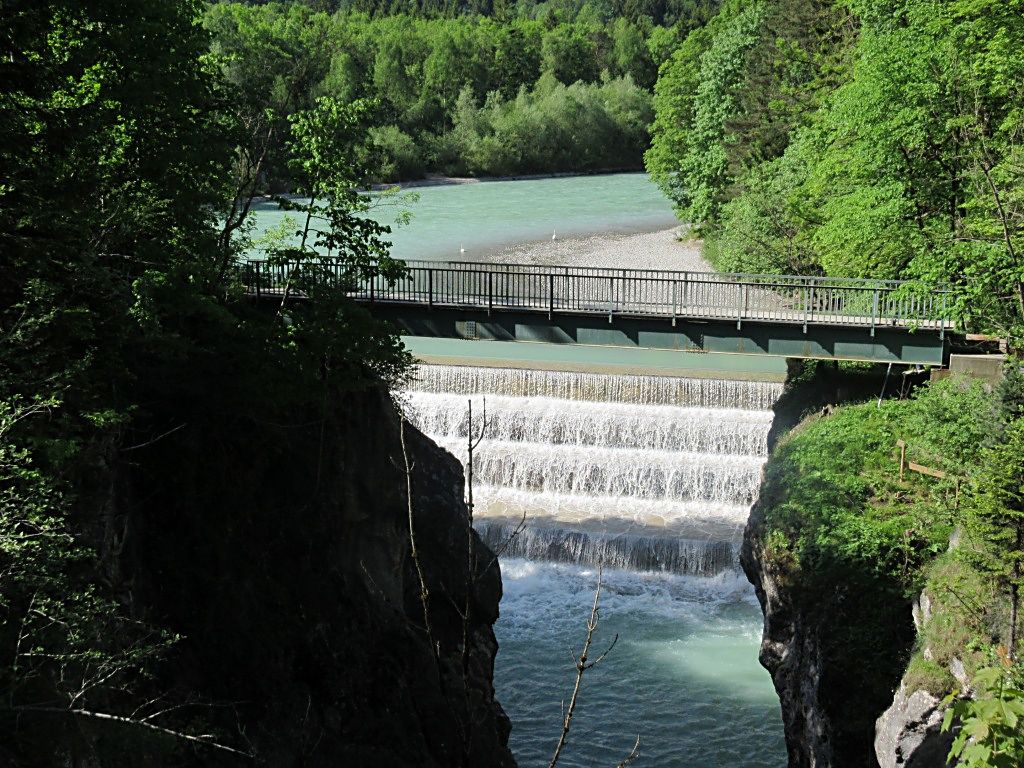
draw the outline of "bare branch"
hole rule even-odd
[[[171,736],[175,738],[194,743],[247,758],[254,758],[253,754],[214,741],[212,735],[192,735],[129,717],[102,712],[80,709],[68,709],[56,707],[34,706],[19,706],[12,709],[16,711],[29,711],[71,715],[75,716],[104,721],[112,722],[148,730]]]
[[[408,526],[410,542],[410,550],[420,585],[420,600],[422,604],[424,627],[440,674],[440,662],[438,649],[434,641],[429,615],[429,592],[416,545],[414,521],[414,509],[412,493],[412,469],[414,465],[410,464],[405,436],[405,429],[406,421],[403,416],[400,420],[400,442],[404,461],[408,517]]]
[[[635,744],[630,752],[615,768],[626,768],[636,760],[639,756],[640,738],[640,734],[638,734]]]
[[[618,639],[617,635],[605,652],[592,662],[588,662],[588,656],[593,639],[594,633],[599,623],[599,609],[600,599],[603,583],[603,564],[598,565],[598,577],[591,611],[587,624],[587,633],[579,658],[573,656],[577,674],[571,698],[563,719],[561,734],[552,758],[549,764],[549,768],[555,768],[566,743],[571,728],[573,716],[577,703],[584,673],[601,662],[614,646]]]
[[[589,669],[597,665],[609,654],[616,644],[620,635],[616,634],[607,649],[602,653],[593,661],[588,663],[586,668]]]
[[[183,423],[175,427],[145,442],[121,449],[124,452],[136,450],[147,447],[172,434],[186,427],[188,423]]]

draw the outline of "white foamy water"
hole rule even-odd
[[[404,406],[410,421],[466,463],[468,399],[473,401],[474,433],[486,422],[482,440],[473,455],[476,529],[501,558],[505,591],[496,630],[500,645],[495,674],[498,695],[513,721],[511,744],[521,766],[546,765],[557,738],[563,702],[575,673],[566,648],[582,642],[599,564],[605,569],[600,635],[621,635],[613,654],[588,677],[570,744],[559,765],[581,768],[621,762],[640,731],[642,764],[670,768],[785,765],[785,755],[777,701],[767,675],[756,663],[761,618],[751,588],[738,569],[737,552],[744,524],[758,492],[774,402],[781,392],[780,383],[434,365],[423,365],[406,395]]]
[[[665,406],[638,407],[633,404],[570,400],[544,396],[524,398],[499,395],[475,397],[478,419],[484,415],[484,405],[488,419],[487,438],[501,441],[517,441],[558,445],[621,447],[673,451],[738,455],[763,455],[771,422],[771,412],[724,408],[704,408]],[[420,428],[429,434],[448,439],[467,436],[467,397],[463,394],[413,391],[406,396]]]
[[[647,405],[669,405],[704,408],[721,408],[769,411],[782,391],[782,383],[670,377],[666,376],[607,374],[445,365],[420,365],[410,386],[410,390],[454,394],[491,394],[529,398],[541,396],[572,400],[588,400],[606,403],[627,403],[634,406]]]
[[[738,536],[748,517],[748,505],[668,499],[641,499],[622,496],[599,496],[550,493],[487,485],[476,485],[474,492],[476,518],[500,518],[519,520],[524,512],[531,523],[548,525],[559,523],[587,525],[593,529],[624,531],[640,528],[665,528],[667,532],[679,531],[692,537],[709,538],[717,536],[723,540],[731,540]]]
[[[532,490],[557,494],[583,494],[644,499],[703,500],[718,503],[751,504],[759,487],[763,456],[709,454],[655,450],[563,445],[513,441],[485,440],[474,453],[474,475],[482,482],[503,487]],[[466,448],[464,440],[432,436],[438,444],[465,461]]]

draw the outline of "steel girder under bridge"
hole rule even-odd
[[[948,292],[896,281],[791,276],[424,261],[407,262],[408,275],[391,284],[379,276],[357,280],[349,263],[324,259],[294,264],[253,261],[243,263],[243,278],[250,296],[281,299],[285,285],[295,286],[293,295],[306,296],[303,286],[341,290],[397,325],[403,335],[412,336],[600,345],[684,351],[762,354],[792,357],[942,365],[950,329]]]

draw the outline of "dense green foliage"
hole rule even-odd
[[[1019,333],[1024,321],[1021,252],[1024,241],[1024,206],[1020,197],[1024,175],[1024,97],[1016,84],[1024,78],[1024,5],[1018,0],[812,0],[730,0],[706,28],[693,31],[662,68],[656,90],[653,145],[647,157],[648,168],[674,200],[681,217],[696,224],[708,238],[708,256],[725,270],[913,278],[957,288],[957,315],[971,328]]]
[[[285,2],[328,13],[355,11],[378,17],[403,14],[433,18],[447,18],[471,16],[484,16],[506,21],[518,18],[538,19],[551,23],[574,19],[581,15],[605,19],[620,18],[636,21],[647,18],[662,26],[679,25],[687,29],[704,24],[714,13],[717,3],[704,0],[592,0],[519,0],[513,3],[506,0],[418,0],[412,3],[401,0],[242,0],[251,6]]]
[[[452,174],[501,174],[639,167],[648,141],[647,127],[652,117],[651,92],[659,65],[700,14],[672,27],[658,26],[646,15],[630,21],[586,6],[575,13],[550,13],[539,19],[526,14],[501,21],[486,17],[426,18],[410,15],[373,17],[355,12],[330,15],[296,3],[259,6],[225,3],[210,6],[203,21],[214,37],[213,50],[227,78],[250,107],[252,131],[270,150],[261,168],[266,178],[262,183],[278,189],[290,188],[291,180],[283,163],[275,159],[287,116],[324,95],[344,101],[360,98],[372,104],[373,146],[386,157],[377,178],[386,182],[417,177],[428,171]]]
[[[153,447],[201,429],[212,413],[227,424],[291,424],[318,419],[344,392],[403,376],[408,359],[395,334],[340,298],[266,312],[243,298],[234,257],[246,247],[246,211],[261,167],[253,150],[268,123],[258,106],[220,77],[198,3],[173,0],[61,1],[0,5],[0,25],[6,31],[0,63],[0,243],[6,278],[0,286],[0,729],[0,762],[123,765],[128,742],[139,755],[164,755],[190,742],[158,730],[211,734],[215,740],[238,743],[229,723],[208,727],[205,714],[217,712],[163,686],[160,660],[177,647],[137,598],[124,547],[151,510],[157,479],[192,476],[199,453],[167,451],[160,472],[148,477]],[[386,230],[364,220],[357,189],[366,183],[367,161],[361,107],[327,99],[282,115],[280,160],[303,190],[317,197],[311,210],[319,242],[363,272],[385,251]],[[384,261],[385,277],[397,276],[401,266]]]
[[[954,379],[930,387],[910,401],[884,401],[880,408],[873,403],[842,408],[832,417],[813,420],[788,434],[775,450],[761,495],[769,500],[766,522],[796,576],[808,574],[841,583],[829,569],[856,567],[863,576],[885,582],[895,594],[908,594],[921,586],[920,566],[945,549],[954,521],[948,507],[953,484],[912,475],[900,482],[896,440],[905,440],[912,460],[942,469],[961,468],[980,446],[993,415],[993,406],[979,385],[969,386]]]
[[[1005,663],[980,670],[972,679],[977,693],[971,698],[949,697],[942,727],[944,731],[949,730],[956,721],[960,726],[950,753],[950,759],[967,768],[1018,768],[1024,759],[1024,727],[1020,726],[1024,718],[1024,685],[1021,670]]]
[[[1021,621],[1017,607],[1022,565],[1020,496],[1024,481],[1018,390],[1013,373],[998,391],[967,379],[948,378],[919,390],[912,399],[841,407],[829,417],[813,417],[781,439],[768,464],[759,504],[764,516],[762,536],[769,567],[818,629],[824,674],[819,694],[835,725],[836,753],[849,757],[870,742],[874,719],[891,703],[893,689],[902,677],[911,690],[922,689],[941,697],[960,688],[950,669],[961,666],[975,681],[975,700],[957,703],[955,713],[979,733],[997,698],[1006,698],[1007,719],[998,724],[1004,757],[973,765],[1016,765],[1022,724],[1012,716],[1022,701],[1011,683]],[[900,478],[898,439],[904,441],[906,460],[947,473],[943,479],[906,470]],[[923,591],[930,605],[919,636],[910,621],[910,603]],[[961,739],[957,747],[967,756],[981,754]]]

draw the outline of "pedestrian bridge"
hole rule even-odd
[[[340,290],[398,326],[403,336],[629,347],[642,349],[754,354],[790,357],[941,365],[945,356],[951,304],[948,293],[910,282],[816,277],[454,262],[409,261],[406,276],[390,284],[382,277],[355,279],[349,263],[326,260],[296,264],[252,260],[244,263],[242,273],[247,292],[255,297],[280,300],[287,285],[292,296],[311,296],[321,289]]]

